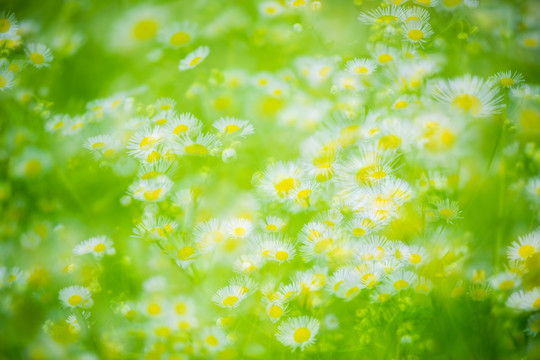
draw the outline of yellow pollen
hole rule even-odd
[[[147,157],[147,162],[150,163],[155,162],[160,160],[161,156],[161,154],[160,153],[156,151],[152,151]]]
[[[401,290],[407,288],[409,284],[407,281],[401,279],[394,282],[394,286],[396,290]]]
[[[143,20],[137,23],[133,29],[133,35],[136,39],[141,40],[147,40],[152,38],[156,35],[158,26],[154,20],[149,19]]]
[[[162,190],[163,189],[159,188],[158,189],[146,191],[144,192],[144,196],[145,200],[149,201],[153,201],[157,200],[160,196],[162,192]]]
[[[28,176],[34,176],[40,174],[42,170],[42,164],[38,161],[40,160],[32,159],[26,163],[25,170],[25,174]]]
[[[180,46],[185,44],[189,42],[191,37],[190,36],[188,33],[184,32],[177,32],[170,37],[170,43],[174,46]]]
[[[245,235],[246,231],[243,227],[236,227],[234,230],[234,234],[237,236],[241,236]]]
[[[382,16],[381,16],[374,21],[377,23],[382,23],[389,24],[398,20],[398,17],[390,15],[384,15]]]
[[[356,66],[358,67],[354,68],[354,73],[359,74],[366,74],[370,71],[369,70],[367,67],[363,66]]]
[[[473,115],[480,113],[482,109],[482,104],[480,100],[476,97],[472,95],[468,94],[461,94],[463,95],[458,95],[453,99],[452,105],[456,106],[462,109],[467,113],[469,112]]]
[[[530,257],[536,252],[534,247],[532,245],[526,244],[527,245],[522,245],[518,250],[518,255],[522,258],[528,258]]]
[[[139,146],[141,150],[147,150],[151,148],[157,143],[158,139],[152,136],[145,136],[140,142]]]
[[[227,297],[223,300],[223,304],[224,306],[233,307],[235,303],[239,300],[237,296],[232,295]]]
[[[234,124],[230,124],[225,127],[224,132],[228,134],[235,132],[239,130],[239,126],[238,126]]]
[[[196,56],[198,57],[195,57],[190,61],[189,66],[194,66],[198,64],[202,59],[202,57],[200,56]]]
[[[106,245],[102,243],[100,243],[94,246],[94,251],[99,253],[105,251],[106,249]]]
[[[72,295],[68,300],[68,304],[72,306],[76,306],[80,304],[82,301],[83,300],[81,296],[76,294],[77,295]]]
[[[413,41],[420,41],[423,39],[424,35],[422,31],[417,29],[413,29],[408,32],[408,38]]]
[[[153,303],[148,306],[147,311],[150,315],[157,315],[161,313],[161,307],[157,304]]]
[[[311,333],[309,329],[304,327],[299,327],[294,333],[293,337],[295,342],[300,343],[302,343],[307,341],[310,339]]]
[[[8,32],[11,27],[11,24],[9,20],[5,18],[1,18],[3,19],[0,19],[0,33],[4,33]]]
[[[218,339],[215,336],[211,335],[210,335],[206,337],[206,341],[208,345],[213,346],[217,346],[219,342],[218,343]]]
[[[163,327],[159,327],[154,330],[155,335],[161,337],[166,337],[170,335],[171,331],[168,327],[164,326]]]
[[[106,157],[110,157],[114,155],[115,151],[116,150],[111,148],[104,151],[103,155]]]
[[[509,290],[513,288],[514,286],[514,281],[510,280],[504,280],[506,281],[502,281],[499,285],[499,289],[502,290]]]
[[[512,86],[514,84],[514,80],[512,78],[506,77],[507,78],[502,78],[500,81],[501,85],[507,87]]]
[[[175,306],[175,310],[178,315],[182,315],[186,313],[187,312],[187,308],[186,304],[182,302],[178,302]]]
[[[177,258],[180,260],[185,261],[195,254],[195,248],[191,246],[186,246],[178,250],[177,254]]]
[[[379,62],[384,63],[386,63],[393,60],[393,57],[389,54],[383,54],[379,56]]]
[[[278,183],[275,185],[275,189],[280,193],[286,193],[290,191],[294,186],[295,185],[295,181],[294,178],[290,177],[289,177],[282,180]]]
[[[327,76],[330,72],[332,70],[330,66],[323,66],[319,71],[319,76],[323,77]]]
[[[452,218],[455,214],[453,210],[449,209],[441,209],[439,212],[440,216],[447,219]]]
[[[7,79],[2,75],[0,75],[0,89],[5,87],[7,84]]]
[[[355,294],[359,291],[359,288],[356,286],[355,286],[351,288],[345,293],[345,297],[347,298]]]
[[[269,311],[269,313],[270,317],[274,318],[278,318],[282,316],[283,312],[283,309],[280,307],[276,305],[272,305]]]
[[[45,59],[43,55],[39,53],[34,53],[30,54],[30,60],[36,65],[40,65],[44,63],[45,61]]]
[[[186,153],[194,155],[199,155],[201,156],[206,154],[209,152],[207,148],[204,145],[200,144],[193,144],[186,146],[185,149],[184,149]]]
[[[273,224],[268,224],[266,227],[267,230],[272,231],[274,232],[278,230],[277,226]]]
[[[393,106],[397,109],[404,109],[408,107],[408,103],[407,102],[403,100],[400,100]]]
[[[282,261],[287,260],[289,256],[287,252],[285,251],[277,251],[275,255],[276,259],[280,261]]]
[[[536,47],[538,43],[537,40],[536,40],[532,38],[528,38],[524,40],[524,45],[528,47]]]
[[[419,254],[413,254],[409,257],[409,261],[413,263],[413,264],[417,264],[421,262],[422,258]]]
[[[174,130],[173,131],[175,135],[179,135],[179,134],[187,132],[188,128],[188,126],[184,124],[182,124],[177,126],[176,126]]]

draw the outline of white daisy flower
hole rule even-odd
[[[197,136],[200,132],[202,127],[202,123],[196,117],[189,113],[184,113],[174,117],[165,125],[164,133],[170,138],[175,139],[185,134],[193,136]]]
[[[345,65],[345,69],[350,73],[356,75],[369,75],[373,73],[377,68],[377,64],[374,60],[366,58],[355,58],[348,61]]]
[[[484,117],[492,114],[496,114],[500,112],[502,107],[502,97],[499,95],[498,90],[492,82],[484,80],[475,76],[467,75],[462,78],[459,78],[446,81],[439,81],[435,86],[433,96],[439,101],[450,105],[474,117]]]
[[[412,20],[405,23],[402,28],[404,33],[404,38],[405,40],[414,44],[421,45],[428,39],[433,35],[433,31],[431,27],[427,21],[417,20]]]
[[[217,140],[215,135],[208,133],[205,134],[199,133],[194,140],[188,135],[184,134],[177,139],[173,146],[177,154],[182,155],[186,155],[203,156],[208,154],[212,155],[216,152],[212,151],[221,146],[221,142]]]
[[[92,307],[93,303],[90,292],[87,288],[80,286],[71,286],[62,289],[59,293],[59,298],[62,304],[67,307],[74,308],[78,307],[84,309]]]
[[[19,28],[18,22],[14,14],[3,10],[0,14],[0,40],[8,39],[11,40],[15,39],[17,32]]]
[[[524,77],[522,73],[517,72],[509,70],[510,71],[504,71],[496,73],[493,78],[498,84],[504,88],[509,88],[514,87],[524,82]]]
[[[221,133],[228,135],[236,135],[240,137],[244,137],[254,133],[254,129],[252,125],[246,120],[240,120],[233,117],[222,117],[217,120],[213,123],[213,127],[217,129]]]
[[[316,340],[316,336],[319,330],[319,321],[313,317],[305,316],[298,317],[293,317],[287,319],[279,325],[276,337],[281,343],[292,348],[293,351],[299,348],[303,351],[305,348],[314,344]]]
[[[180,62],[178,67],[180,71],[184,71],[193,68],[197,66],[208,56],[209,52],[209,48],[206,46],[201,46],[196,49],[190,53],[183,59]]]
[[[134,183],[130,186],[129,191],[134,198],[140,201],[151,202],[156,202],[163,201],[168,195],[173,183],[167,176],[163,175],[156,178],[145,180],[140,180]]]
[[[32,43],[27,46],[25,51],[31,65],[37,68],[47,67],[53,59],[53,55],[49,48],[42,44],[36,44]]]
[[[94,257],[99,258],[103,257],[103,255],[112,255],[116,253],[116,250],[114,249],[112,240],[106,236],[96,236],[84,241],[76,246],[72,252],[76,255],[82,255],[90,253],[94,255]]]
[[[223,308],[235,308],[247,297],[247,293],[242,286],[236,285],[230,285],[221,289],[213,296],[212,301],[217,305]]]
[[[196,39],[197,35],[197,25],[189,21],[184,21],[179,23],[175,23],[165,28],[160,32],[159,37],[161,43],[166,46],[172,48],[180,48],[187,45],[191,43]]]
[[[540,251],[540,229],[533,232],[520,237],[518,241],[514,241],[509,247],[507,251],[507,255],[510,260],[525,260],[531,257]]]

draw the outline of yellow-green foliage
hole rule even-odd
[[[540,216],[540,86],[540,2],[533,0],[241,0],[233,1],[7,0],[0,2],[0,359],[388,359],[540,359]]]

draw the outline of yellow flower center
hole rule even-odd
[[[379,62],[384,63],[386,63],[393,60],[392,56],[389,54],[383,54],[379,56]]]
[[[106,249],[106,245],[102,243],[100,243],[94,246],[94,251],[99,253],[105,251]]]
[[[184,124],[182,124],[177,126],[176,126],[174,130],[173,131],[175,135],[178,135],[182,133],[187,132],[188,128],[188,126]]]
[[[504,280],[506,281],[502,281],[499,285],[499,289],[502,290],[509,290],[513,288],[514,286],[514,281],[510,280]]]
[[[206,154],[209,152],[207,148],[204,145],[200,144],[193,144],[186,146],[185,149],[184,149],[186,153],[194,155],[199,155],[201,156]]]
[[[144,192],[144,196],[145,200],[149,201],[153,201],[157,200],[160,196],[162,192],[162,190],[163,189],[159,188],[158,189],[146,191]]]
[[[276,259],[280,261],[282,261],[287,260],[289,256],[287,252],[285,251],[277,251],[275,255]]]
[[[208,345],[213,346],[217,346],[219,342],[218,343],[218,339],[215,336],[211,335],[210,335],[206,337],[206,341]]]
[[[237,236],[241,236],[245,235],[246,231],[245,228],[241,227],[236,227],[234,230],[234,234]]]
[[[152,136],[145,136],[140,142],[139,146],[141,150],[147,150],[151,148],[157,143],[158,139]]]
[[[185,32],[177,32],[170,37],[170,43],[174,46],[180,46],[185,44],[189,42],[190,38],[191,38],[189,34]]]
[[[385,15],[381,16],[374,21],[377,23],[381,23],[389,24],[393,22],[398,21],[398,17],[390,15]]]
[[[345,293],[345,297],[348,298],[351,296],[356,295],[354,294],[358,293],[359,289],[357,286],[355,286],[351,288]]]
[[[186,246],[178,250],[177,254],[177,258],[180,260],[185,261],[187,260],[195,254],[195,248],[191,246]]]
[[[223,305],[226,306],[230,307],[234,306],[235,303],[239,300],[237,296],[232,295],[227,297],[223,300]]]
[[[468,94],[461,94],[463,95],[458,95],[453,99],[452,105],[456,106],[462,109],[467,113],[469,112],[473,115],[479,114],[482,109],[482,104],[480,100],[476,97],[472,95]]]
[[[502,78],[500,81],[501,85],[507,87],[512,86],[514,84],[514,80],[512,78],[506,77],[507,78]]]
[[[68,304],[72,306],[76,306],[80,304],[82,301],[83,300],[81,296],[76,294],[77,295],[72,295],[68,300]]]
[[[36,65],[40,65],[44,63],[45,61],[45,59],[43,55],[39,53],[34,53],[30,54],[30,60]]]
[[[309,329],[305,327],[299,327],[294,333],[293,337],[295,342],[300,343],[302,343],[307,341],[310,339],[311,333]]]
[[[11,27],[11,24],[9,20],[4,18],[2,19],[0,19],[0,31],[1,33],[5,33],[9,31]]]
[[[150,315],[157,315],[161,313],[161,307],[157,304],[153,303],[148,306],[147,311]]]
[[[32,159],[27,162],[25,169],[25,174],[28,176],[34,176],[40,174],[42,170],[42,166],[39,160],[33,159]]]
[[[399,290],[407,288],[409,284],[406,280],[401,279],[394,282],[394,286],[396,290]]]
[[[178,315],[182,315],[186,313],[187,312],[187,308],[186,304],[182,302],[178,302],[175,307],[175,310]]]
[[[531,245],[527,244],[526,245],[522,245],[518,250],[518,255],[522,258],[528,258],[532,256],[535,252],[535,248]]]
[[[294,187],[295,183],[295,179],[291,177],[289,177],[282,180],[275,185],[275,189],[280,193],[286,193],[288,192]]]
[[[440,216],[447,219],[452,218],[455,214],[453,210],[449,209],[441,209],[439,212]]]
[[[238,126],[234,124],[230,124],[225,127],[224,132],[228,134],[235,132],[239,130],[239,126]]]
[[[269,313],[270,317],[274,318],[278,318],[282,316],[283,312],[283,309],[280,307],[276,305],[272,305],[269,311]]]
[[[412,254],[409,258],[410,262],[414,263],[412,264],[417,264],[421,262],[422,258],[419,254]]]
[[[190,61],[189,66],[194,66],[198,64],[202,59],[202,57],[200,56],[196,56],[198,57],[195,57]]]
[[[133,35],[136,39],[141,40],[145,40],[152,39],[156,35],[158,27],[156,21],[149,19],[143,20],[137,23],[133,29]]]
[[[413,41],[419,41],[423,39],[424,35],[422,31],[417,29],[413,29],[408,32],[408,38]]]

